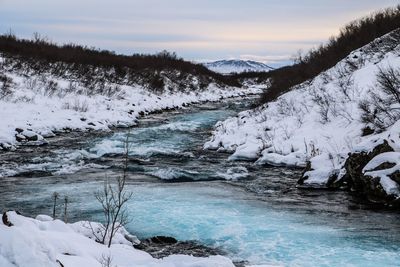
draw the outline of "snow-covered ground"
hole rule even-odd
[[[275,101],[264,105],[256,109],[243,112],[216,125],[211,140],[205,144],[204,149],[215,149],[232,152],[230,159],[256,160],[256,164],[266,164],[305,167],[307,162],[311,160],[312,168],[305,183],[309,185],[325,186],[331,174],[339,172],[348,154],[363,142],[370,145],[364,145],[365,150],[371,149],[372,142],[367,141],[373,139],[387,139],[389,135],[396,136],[400,130],[398,122],[379,135],[362,137],[362,130],[366,125],[361,122],[361,111],[359,106],[362,100],[372,98],[371,91],[380,94],[377,89],[377,74],[380,70],[390,67],[396,69],[400,68],[400,29],[384,36],[353,52],[335,66],[319,75],[313,79],[297,86],[291,91],[281,96]],[[386,179],[381,179],[387,188],[394,184]],[[393,188],[388,188],[393,192],[397,190]]]
[[[3,75],[12,79],[7,92],[0,92],[0,148],[9,149],[21,142],[28,141],[32,144],[42,144],[47,142],[44,138],[53,136],[57,131],[82,130],[108,130],[112,127],[126,127],[134,125],[140,114],[170,108],[178,108],[190,103],[205,101],[218,101],[224,98],[260,93],[260,89],[256,87],[245,88],[222,87],[212,82],[206,89],[167,89],[160,93],[153,92],[141,86],[132,86],[116,84],[108,84],[109,88],[113,88],[114,92],[108,95],[104,94],[88,94],[85,88],[78,84],[74,84],[70,80],[57,77],[29,76],[14,71],[3,71]],[[197,81],[192,81],[195,85]]]
[[[7,212],[7,220],[13,225],[9,227],[0,222],[0,266],[5,267],[85,267],[94,267],[115,266],[122,267],[126,266],[145,267],[201,267],[234,267],[232,261],[225,257],[219,256],[212,256],[205,258],[197,258],[192,256],[180,255],[174,255],[161,259],[156,259],[147,253],[134,248],[132,244],[128,239],[134,239],[126,230],[121,228],[115,237],[113,243],[110,248],[94,241],[92,232],[87,222],[79,222],[71,224],[66,224],[59,220],[54,220],[47,216],[41,215],[34,219],[25,217],[13,212]],[[109,266],[106,262],[110,262]]]

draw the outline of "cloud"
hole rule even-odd
[[[283,1],[279,0],[205,0],[201,1],[189,0],[116,0],[112,1],[102,0],[62,0],[58,1],[48,0],[25,1],[21,0],[0,0],[2,4],[0,11],[0,30],[4,32],[11,28],[20,36],[29,37],[34,32],[39,32],[58,42],[74,42],[114,50],[121,53],[143,52],[149,53],[166,49],[174,51],[189,59],[204,58],[226,58],[230,57],[250,59],[257,59],[264,62],[279,62],[287,59],[299,49],[306,50],[321,43],[332,35],[337,33],[339,28],[348,21],[383,6],[397,4],[397,0],[327,0],[306,0],[302,1],[294,0]]]

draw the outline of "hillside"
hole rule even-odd
[[[239,73],[254,72],[267,72],[273,69],[273,68],[264,63],[248,60],[219,60],[219,61],[204,63],[203,65],[209,69],[215,72],[223,74]]]
[[[232,152],[231,160],[256,160],[256,164],[278,165],[300,167],[307,167],[306,171],[299,183],[302,187],[321,188],[347,188],[364,194],[369,200],[392,204],[400,198],[398,172],[399,130],[398,95],[400,91],[400,29],[397,29],[352,52],[334,66],[310,80],[290,88],[289,92],[282,95],[275,101],[263,105],[256,109],[243,112],[237,116],[217,124],[211,140],[205,144],[205,148]],[[384,156],[373,163],[373,158],[381,153],[395,151],[391,156]]]
[[[163,52],[157,55],[142,55],[124,56],[108,51],[104,51],[73,45],[58,46],[38,37],[32,40],[21,40],[12,35],[2,35],[0,39],[0,115],[0,149],[12,149],[21,144],[42,145],[47,143],[46,138],[51,137],[60,132],[75,130],[108,130],[113,127],[125,127],[132,126],[140,115],[159,110],[183,107],[190,103],[205,101],[217,101],[223,98],[259,92],[257,88],[244,89],[237,87],[238,83],[232,82],[228,78],[207,69],[203,66],[190,63],[177,58],[174,54]]]
[[[342,28],[337,36],[332,36],[328,42],[310,50],[308,53],[298,56],[293,65],[274,70],[267,75],[263,74],[252,74],[251,78],[257,78],[261,80],[269,80],[271,84],[269,90],[265,91],[260,101],[261,104],[274,100],[281,95],[289,91],[295,86],[308,80],[312,79],[322,72],[334,67],[337,63],[347,57],[351,52],[364,46],[376,39],[400,27],[400,6],[389,8],[376,12],[371,15],[355,20],[349,23]],[[232,78],[241,78],[240,74],[238,77],[233,76]]]

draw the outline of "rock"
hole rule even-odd
[[[13,226],[13,225],[8,219],[7,213],[5,211],[2,216],[2,220],[3,224],[9,227]]]
[[[25,138],[29,141],[37,141],[41,139],[43,139],[43,137],[38,134],[37,133],[30,130],[25,130],[19,134],[25,136]]]
[[[381,144],[377,145],[372,151],[368,152],[363,151],[355,153],[350,153],[348,158],[345,163],[344,167],[346,171],[347,179],[352,191],[356,192],[371,202],[389,205],[395,205],[398,201],[395,196],[388,194],[382,186],[380,177],[373,177],[368,175],[364,175],[363,170],[366,165],[374,158],[382,153],[393,152],[393,149],[386,140]],[[393,163],[388,162],[384,162],[372,170],[369,171],[378,171],[394,167]],[[399,174],[395,172],[391,176],[392,179],[398,183],[399,179]]]
[[[382,144],[378,145],[370,152],[365,152],[365,151],[354,153],[350,153],[344,165],[347,174],[348,182],[350,186],[353,191],[361,192],[365,192],[365,186],[366,186],[363,173],[362,172],[363,169],[367,164],[370,161],[376,156],[382,153],[395,151],[388,143],[385,139]]]
[[[22,133],[24,130],[21,128],[17,128],[14,130],[18,133]]]
[[[47,138],[51,138],[56,136],[56,135],[53,131],[49,130],[48,131],[44,131],[40,133],[42,136],[42,137]]]
[[[26,137],[24,135],[20,134],[16,134],[15,137],[17,142],[23,142],[27,141]]]
[[[226,253],[219,249],[212,248],[202,245],[197,242],[193,241],[179,241],[172,237],[161,236],[157,236],[152,238],[144,240],[143,239],[139,245],[134,245],[135,248],[142,250],[147,252],[156,258],[163,258],[175,254],[192,255],[196,257],[208,257],[212,255],[225,255]]]
[[[13,144],[5,143],[0,143],[0,149],[4,150],[5,151],[14,151],[16,149],[15,146],[11,145]]]

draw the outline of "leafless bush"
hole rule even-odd
[[[38,79],[35,77],[28,77],[24,79],[24,84],[27,89],[33,91],[37,88],[38,83]]]
[[[337,76],[336,80],[336,84],[348,101],[352,101],[351,95],[351,91],[354,85],[354,80],[351,74],[351,71],[346,68],[346,66],[341,66],[336,69]]]
[[[12,78],[9,77],[3,74],[0,74],[0,99],[3,99],[9,96],[13,93],[11,88],[12,84]]]
[[[376,130],[381,131],[392,125],[400,119],[400,69],[394,69],[392,66],[385,69],[380,69],[377,75],[377,83],[375,91],[370,90],[370,95],[369,99],[363,101],[358,105],[362,111],[362,116],[361,118],[364,123],[372,125]]]
[[[117,266],[113,266],[112,262],[113,260],[111,255],[107,255],[103,254],[100,260],[100,263],[102,267],[115,267]]]
[[[319,107],[319,112],[321,120],[321,123],[326,123],[330,121],[329,117],[330,111],[336,112],[335,111],[335,109],[331,107],[335,104],[335,99],[327,93],[322,91],[323,90],[317,90],[314,88],[310,90],[310,94],[312,97],[313,102]]]
[[[49,96],[53,96],[58,90],[58,83],[52,80],[47,80],[45,84],[44,85],[44,94]]]
[[[89,108],[88,102],[85,100],[81,100],[78,98],[76,98],[72,104],[70,102],[66,102],[63,104],[63,108],[73,110],[79,112],[87,112]]]
[[[125,152],[124,155],[123,175],[116,178],[116,184],[112,183],[107,179],[104,184],[103,190],[96,192],[95,196],[97,200],[101,205],[104,218],[104,223],[101,227],[100,233],[97,231],[90,225],[92,232],[95,237],[97,242],[108,245],[110,247],[113,239],[118,230],[129,222],[129,215],[126,206],[127,202],[132,198],[132,193],[125,190],[127,176],[127,172],[129,157],[129,134],[128,132],[124,145]]]

